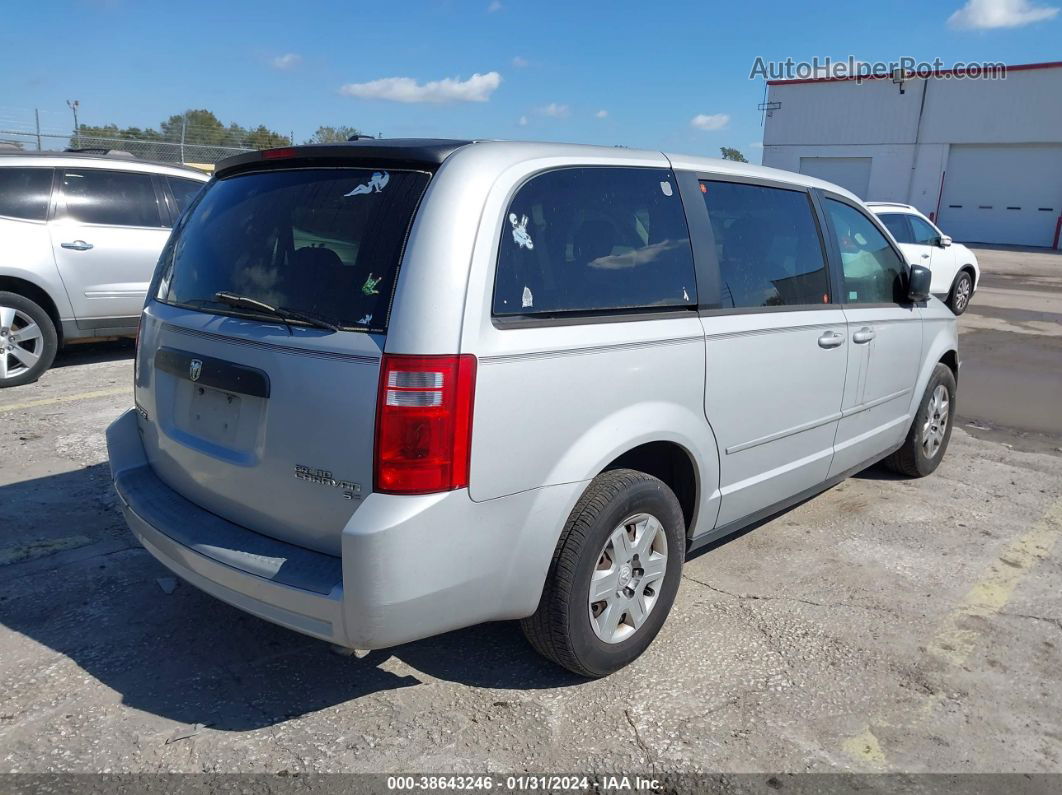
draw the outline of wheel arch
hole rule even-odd
[[[957,383],[959,374],[959,364],[957,351],[952,349],[943,353],[937,362],[944,364],[950,368]]]
[[[970,276],[972,283],[972,287],[971,296],[976,290],[978,278],[976,270],[972,264],[973,263],[966,263],[957,270],[950,289],[949,290],[949,296],[961,274],[965,273]]]
[[[624,468],[640,471],[659,479],[671,489],[680,503],[685,521],[687,537],[691,534],[695,525],[701,490],[700,475],[696,462],[688,449],[672,440],[657,440],[643,443],[619,455],[603,468],[602,472]]]

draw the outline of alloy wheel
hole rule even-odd
[[[11,379],[22,375],[38,363],[44,350],[44,337],[41,329],[30,316],[19,310],[12,307],[0,306],[0,380]]]
[[[955,288],[955,296],[954,301],[956,310],[960,313],[965,310],[970,298],[972,289],[972,284],[968,276],[960,279]]]
[[[943,442],[948,425],[950,405],[948,390],[943,384],[938,384],[932,394],[929,405],[927,417],[922,430],[922,441],[923,451],[927,458],[933,458],[939,450]]]

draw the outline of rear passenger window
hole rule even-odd
[[[33,168],[9,167],[0,169],[0,215],[23,219],[41,221],[46,220],[53,173],[51,168]]]
[[[903,273],[905,269],[902,261],[880,231],[862,212],[851,206],[828,198],[825,204],[839,249],[843,267],[845,288],[844,303],[854,304],[873,303],[903,303]]]
[[[691,243],[674,175],[666,169],[589,167],[554,170],[532,178],[517,193],[505,215],[500,244],[493,308],[495,316],[526,315],[696,306],[697,298]]]
[[[747,184],[712,181],[701,182],[701,190],[707,206],[712,226],[720,269],[723,308],[753,308],[782,306],[821,305],[829,302],[829,288],[822,245],[809,196],[805,192]]]
[[[63,193],[66,217],[84,223],[119,226],[157,227],[161,225],[155,192],[150,174],[96,169],[68,170],[63,175]]]
[[[915,242],[906,218],[904,214],[883,214],[878,217],[890,232],[896,241],[900,243],[910,244]]]

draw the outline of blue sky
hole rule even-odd
[[[815,56],[889,61],[904,56],[945,61],[1000,60],[1010,64],[1062,60],[1062,18],[1051,0],[891,0],[887,3],[529,2],[514,0],[428,0],[421,2],[270,3],[223,0],[141,4],[128,0],[85,0],[69,3],[12,3],[0,22],[0,128],[31,119],[36,106],[47,129],[70,129],[66,99],[79,98],[83,123],[150,126],[187,108],[207,107],[226,122],[265,125],[304,140],[320,125],[349,124],[384,135],[543,139],[626,145],[714,155],[723,144],[738,147],[754,162],[759,161],[761,81],[747,79],[754,58],[806,60]],[[690,121],[705,116],[700,130]]]

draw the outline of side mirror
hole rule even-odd
[[[918,303],[929,300],[932,275],[930,270],[924,266],[913,264],[910,269],[908,288],[908,298],[911,302]]]
[[[937,245],[942,248],[946,248],[952,245],[953,241],[951,237],[943,234],[938,237],[937,241]]]

